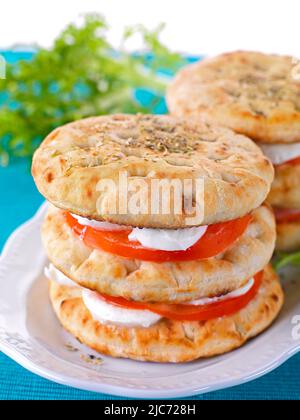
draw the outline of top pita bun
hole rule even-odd
[[[32,167],[32,172],[39,191],[55,206],[88,218],[133,226],[163,228],[175,228],[186,227],[186,213],[178,214],[174,211],[169,214],[135,214],[129,209],[126,214],[111,214],[110,210],[114,194],[111,190],[97,191],[97,184],[101,179],[117,180],[121,171],[127,171],[130,180],[143,181],[149,186],[152,180],[203,179],[205,205],[204,218],[200,224],[211,224],[241,217],[259,206],[266,199],[274,174],[272,166],[255,144],[246,137],[235,134],[230,130],[213,126],[203,122],[194,122],[166,116],[138,115],[117,115],[91,118],[75,122],[57,129],[46,138],[34,155]],[[97,204],[101,201],[101,210]]]
[[[237,132],[248,136],[252,139],[266,143],[291,143],[300,141],[300,62],[289,56],[269,55],[260,53],[239,51],[220,55],[214,58],[204,60],[188,66],[179,72],[170,86],[167,96],[167,100],[171,114],[178,116],[205,116],[207,121],[212,121],[230,128]]]

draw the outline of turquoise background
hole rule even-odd
[[[36,189],[30,174],[30,164],[26,161],[12,161],[9,167],[0,169],[0,251],[6,240],[13,230],[33,215],[43,200]],[[59,385],[43,379],[27,371],[0,352],[0,400],[12,399],[32,400],[48,399],[55,400],[62,399],[83,400],[106,399],[116,399],[111,396],[82,391]],[[300,399],[300,355],[299,353],[275,371],[253,382],[236,387],[192,398],[201,400],[244,399],[274,399]],[[13,60],[21,57],[8,52],[6,58]],[[21,58],[30,58],[27,54]],[[164,108],[164,104],[161,104],[161,112]]]

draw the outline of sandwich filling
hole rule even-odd
[[[275,166],[279,166],[285,164],[297,165],[300,164],[300,143],[286,144],[269,144],[259,143],[260,148],[262,149],[264,153],[271,161]]]
[[[294,209],[275,208],[274,211],[277,224],[293,223],[297,223],[300,222],[300,210]]]
[[[163,318],[184,321],[204,321],[230,315],[237,312],[245,307],[256,295],[259,289],[262,279],[262,273],[258,273],[254,278],[250,279],[244,286],[230,293],[220,296],[203,298],[189,302],[185,304],[163,304],[141,303],[127,300],[123,298],[108,296],[83,288],[82,288],[82,300],[94,319],[101,323],[106,323],[134,327],[142,327],[146,328],[156,323]],[[72,287],[80,287],[74,282],[51,264],[45,270],[45,274],[48,279],[56,282],[63,286]]]
[[[168,229],[157,229],[137,228],[100,222],[76,216],[69,213],[65,213],[66,222],[72,230],[74,234],[88,246],[92,248],[99,249],[126,258],[135,259],[143,261],[150,261],[159,263],[168,262],[190,261],[204,259],[213,257],[223,252],[231,246],[245,232],[252,220],[252,215],[247,215],[241,218],[230,221],[207,226],[203,226],[176,230]]]
[[[184,251],[197,243],[204,235],[207,230],[208,226],[201,226],[199,227],[194,227],[182,229],[160,229],[138,228],[132,228],[131,232],[128,236],[129,241],[134,242],[139,242],[144,247],[158,250],[169,251]],[[77,220],[80,225],[90,227],[100,231],[121,231],[128,230],[128,227],[111,223],[92,220],[73,214],[70,215]]]

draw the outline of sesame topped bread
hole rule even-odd
[[[204,117],[208,121],[212,121],[230,128],[237,132],[248,136],[252,139],[266,143],[291,143],[300,141],[300,65],[294,57],[264,54],[255,52],[238,51],[220,55],[214,58],[207,59],[188,66],[179,72],[170,86],[167,95],[167,100],[170,111],[173,115],[184,117]]]
[[[241,217],[258,207],[265,199],[269,191],[274,174],[272,166],[255,144],[246,137],[235,134],[229,129],[217,127],[204,122],[196,122],[165,116],[135,115],[117,115],[92,118],[75,122],[57,129],[46,138],[34,155],[32,169],[33,176],[40,192],[55,206],[91,219],[141,227],[168,228],[186,227],[186,213],[178,214],[174,211],[168,214],[153,214],[150,210],[145,214],[133,214],[130,209],[124,214],[112,214],[110,210],[113,204],[114,195],[112,189],[99,190],[97,186],[100,180],[111,180],[117,182],[122,171],[126,171],[129,181],[143,182],[145,186],[150,186],[153,180],[199,180],[203,181],[204,215],[203,220],[195,225],[216,223]],[[148,199],[148,191],[143,198]]]

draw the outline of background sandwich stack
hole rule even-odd
[[[298,60],[287,56],[269,55],[252,52],[232,52],[191,65],[179,72],[169,89],[168,96],[168,103],[171,113],[177,116],[186,117],[204,118],[208,121],[212,121],[228,127],[239,133],[244,134],[255,140],[275,166],[275,179],[268,200],[274,207],[277,221],[277,250],[282,251],[292,251],[300,249],[300,65]]]
[[[47,137],[35,154],[33,161],[32,172],[38,188],[51,204],[42,229],[42,237],[50,263],[45,273],[50,280],[50,298],[58,318],[63,326],[82,342],[100,352],[111,356],[161,362],[182,362],[223,353],[238,347],[267,328],[277,316],[283,304],[283,293],[278,279],[269,264],[275,245],[275,220],[271,209],[263,203],[269,193],[274,174],[272,165],[252,141],[225,128],[219,128],[203,122],[192,122],[165,116],[135,116],[117,115],[79,121],[57,129]],[[126,212],[112,212],[115,197],[112,181],[116,186],[123,170],[127,172],[130,181],[149,186],[153,180],[203,180],[204,215],[201,222],[187,226],[187,213],[178,214],[172,206],[168,214],[153,212],[134,212],[129,205]],[[98,188],[101,180],[109,181],[109,188]],[[148,189],[141,198],[144,203],[149,197]],[[128,202],[134,197],[131,190]]]

